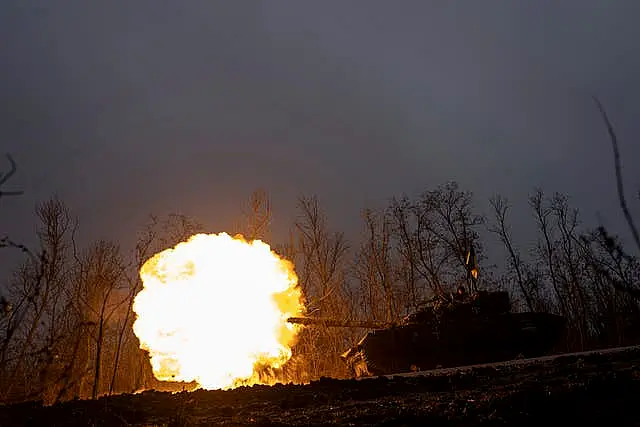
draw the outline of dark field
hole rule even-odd
[[[357,380],[321,380],[305,386],[286,385],[249,387],[227,391],[203,391],[172,393],[150,391],[134,395],[121,395],[103,398],[96,401],[77,401],[46,408],[34,403],[0,408],[0,426],[123,426],[252,425],[408,425],[451,426],[496,425],[539,426],[543,423],[574,425],[608,423],[612,425],[640,425],[640,349],[634,349],[621,352],[558,357],[552,360],[515,366],[507,364],[431,375]]]

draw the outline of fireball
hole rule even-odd
[[[257,240],[248,242],[241,236],[232,237],[225,233],[195,235],[185,241],[150,258],[139,271],[144,287],[136,296],[133,308],[137,316],[132,328],[139,339],[141,348],[148,351],[153,372],[158,380],[196,382],[201,387],[207,389],[228,389],[240,384],[250,385],[261,382],[257,370],[258,366],[280,368],[291,356],[291,349],[298,331],[297,326],[287,323],[286,319],[302,312],[303,305],[301,293],[292,263],[280,257],[264,242]]]

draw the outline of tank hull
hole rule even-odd
[[[404,372],[496,362],[514,359],[518,357],[536,357],[545,355],[553,348],[564,328],[564,319],[560,316],[544,313],[503,313],[471,319],[451,319],[437,325],[427,324],[413,324],[376,330],[367,333],[359,343],[341,355],[342,359],[350,368],[355,377],[378,375],[386,375]]]

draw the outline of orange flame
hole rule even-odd
[[[160,380],[197,382],[201,388],[212,389],[231,388],[240,383],[249,385],[261,382],[255,369],[258,364],[279,368],[291,357],[291,349],[298,331],[298,326],[287,323],[286,319],[302,312],[303,307],[301,293],[292,263],[279,257],[266,243],[258,240],[248,242],[241,236],[232,237],[225,233],[195,235],[187,240],[150,258],[139,271],[144,287],[136,296],[133,308],[137,316],[132,328],[140,341],[141,348],[148,351],[154,375]]]

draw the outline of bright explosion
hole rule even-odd
[[[280,257],[264,242],[257,240],[249,242],[240,236],[232,237],[225,233],[195,235],[185,241],[150,258],[139,271],[144,287],[136,296],[133,308],[137,316],[132,328],[139,339],[141,348],[149,352],[153,372],[157,379],[165,381],[196,381],[200,387],[207,389],[224,389],[260,383],[258,367],[280,368],[291,356],[291,347],[295,342],[298,326],[287,323],[286,318],[302,313],[303,305],[301,293],[292,263]]]

